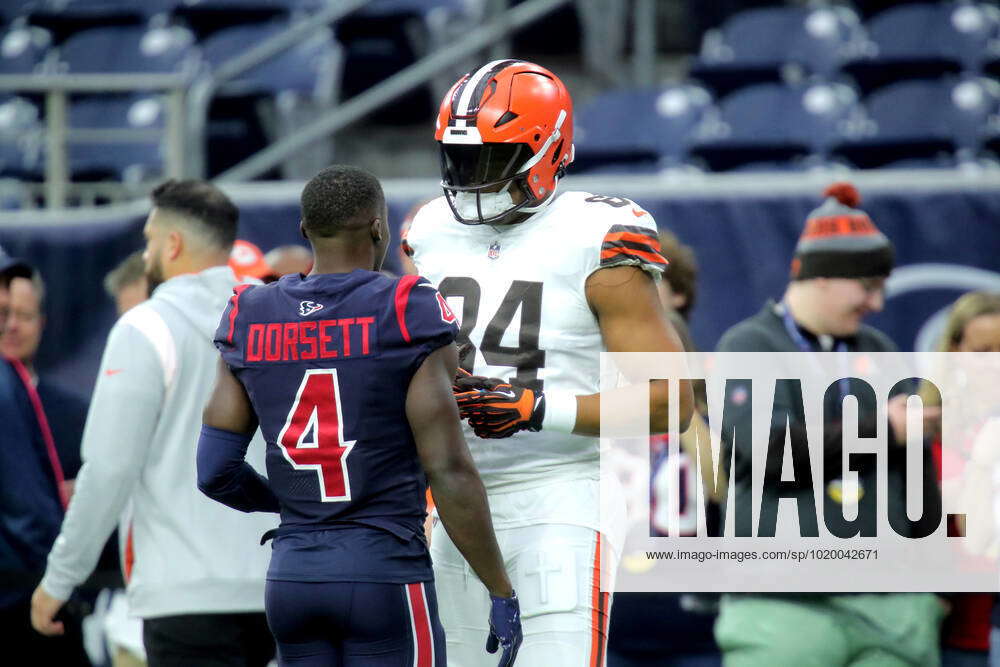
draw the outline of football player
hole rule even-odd
[[[439,111],[435,136],[440,145],[444,195],[424,206],[414,218],[404,242],[417,267],[459,311],[458,342],[471,351],[462,357],[463,370],[476,375],[456,380],[455,389],[461,412],[475,434],[468,433],[470,449],[487,488],[494,524],[522,609],[525,638],[519,655],[527,665],[597,667],[604,662],[609,595],[600,591],[603,535],[599,534],[599,352],[675,352],[683,350],[659,303],[655,284],[665,268],[652,215],[627,198],[579,192],[556,193],[556,187],[574,156],[572,103],[565,85],[549,70],[522,60],[490,62],[462,77],[445,96]],[[485,627],[473,611],[486,602],[486,591],[470,574],[455,546],[438,524],[433,532],[432,553],[451,666],[484,665],[479,644]],[[668,384],[657,380],[650,387],[651,428],[667,430]],[[682,382],[679,409],[682,431],[691,415],[690,388]],[[614,570],[618,544],[604,550],[604,567]]]
[[[282,665],[430,667],[447,664],[428,551],[423,532],[425,490],[429,480],[444,525],[492,596],[475,613],[488,617],[488,628],[476,644],[494,654],[501,646],[500,667],[513,665],[520,639],[518,607],[494,537],[483,487],[464,442],[450,384],[458,364],[455,318],[438,292],[417,275],[393,279],[379,273],[390,240],[383,191],[374,176],[356,168],[333,166],[322,171],[303,189],[301,231],[312,245],[316,261],[309,276],[294,273],[268,285],[237,287],[219,326],[215,342],[222,356],[198,447],[198,487],[213,498],[242,511],[281,511],[267,577],[265,606]],[[258,422],[267,444],[267,480],[256,473],[243,459]]]

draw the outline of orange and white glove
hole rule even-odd
[[[456,380],[454,395],[459,407],[461,417],[467,420],[477,436],[484,438],[506,438],[522,430],[540,431],[545,413],[545,396],[543,392],[512,385],[496,379],[470,375]]]

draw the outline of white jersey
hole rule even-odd
[[[584,288],[588,277],[598,269],[630,264],[640,266],[658,278],[667,265],[658,252],[657,227],[651,215],[627,199],[592,195],[584,192],[567,192],[557,197],[550,206],[521,223],[501,226],[465,225],[456,221],[444,196],[430,202],[417,213],[406,235],[404,249],[411,254],[420,274],[428,278],[448,300],[461,323],[459,342],[469,340],[475,347],[473,374],[501,378],[544,391],[587,395],[599,392],[600,352],[605,350],[598,322],[587,301]],[[599,438],[555,432],[520,432],[507,439],[479,439],[466,427],[466,437],[483,481],[492,494],[575,480],[597,480],[599,473]],[[596,527],[596,514],[582,523]],[[552,517],[546,508],[538,508],[538,513]]]

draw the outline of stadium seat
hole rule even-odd
[[[843,70],[851,75],[866,93],[893,82],[905,79],[922,78],[934,78],[945,74],[978,69],[987,51],[987,46],[1000,24],[1000,11],[983,3],[956,2],[937,4],[909,4],[887,9],[870,20],[867,26],[870,42],[861,53],[844,66]]]
[[[957,150],[962,149],[970,157],[974,156],[985,137],[989,119],[996,116],[1000,94],[997,82],[983,79],[968,78],[936,81],[904,81],[879,89],[863,101],[868,116],[867,131],[837,147],[836,153],[859,167],[870,168],[905,161],[912,165],[923,163],[937,165],[953,163]]]
[[[578,172],[605,171],[605,167],[613,165],[640,170],[649,167],[669,167],[683,162],[693,130],[698,126],[712,102],[711,95],[705,89],[693,84],[679,84],[656,90],[626,90],[607,93],[593,100],[579,111],[575,118],[575,141],[577,150],[574,171]]]
[[[21,24],[13,27],[0,35],[0,74],[31,74],[37,72],[44,64],[51,42],[51,34],[44,29]]]
[[[473,18],[466,9],[466,3],[456,0],[375,0],[367,6],[338,21],[335,26],[336,36],[345,49],[344,96],[349,97],[359,94],[411,64],[428,53],[446,46],[473,25]],[[418,88],[402,97],[395,103],[373,114],[375,120],[389,124],[403,124],[428,121],[437,105],[437,97],[444,94],[449,81],[432,91],[430,86]]]
[[[149,73],[192,72],[198,63],[197,52],[192,47],[194,41],[191,32],[181,27],[172,26],[159,28],[125,27],[95,28],[78,33],[69,38],[60,49],[60,59],[70,73]]]
[[[149,130],[149,139],[134,141],[121,140],[104,143],[70,141],[68,148],[70,170],[73,180],[94,180],[104,178],[135,182],[163,172],[163,132],[165,125],[165,110],[161,97],[144,95],[112,96],[102,95],[73,100],[67,111],[70,130]]]
[[[126,0],[38,0],[32,8],[29,14],[30,23],[44,28],[52,32],[55,45],[60,45],[75,34],[92,29],[126,26],[141,26],[163,0],[153,0],[138,2]]]
[[[203,41],[217,32],[238,26],[271,23],[287,20],[292,10],[296,8],[296,0],[180,0],[172,13],[174,17],[180,20],[196,34],[199,41]]]
[[[423,17],[430,13],[437,11],[442,11],[454,14],[463,14],[467,9],[467,4],[461,0],[373,0],[359,10],[359,14],[366,16],[418,16]]]
[[[28,180],[39,180],[44,169],[42,158],[44,141],[44,130],[39,120],[38,110],[32,102],[20,97],[7,95],[0,97],[0,177],[10,177]]]
[[[222,93],[226,95],[275,95],[288,90],[317,99],[330,100],[336,95],[343,59],[342,49],[332,36],[332,32],[327,31],[315,35],[268,61],[250,70],[224,86]],[[247,45],[258,44],[288,28],[285,22],[274,23],[239,26],[218,31],[201,44],[203,58],[210,67],[215,68],[246,51]]]
[[[67,18],[77,18],[81,20],[88,18],[98,18],[103,20],[118,19],[125,17],[131,17],[135,20],[140,20],[147,15],[144,5],[154,5],[158,4],[156,0],[137,2],[133,0],[41,0],[35,3],[32,12],[33,16],[44,15],[60,15]]]
[[[27,15],[33,7],[37,4],[37,0],[6,0],[0,4],[0,23],[10,24],[16,20]]]
[[[340,45],[334,40],[329,30],[310,37],[278,56],[223,84],[211,105],[208,132],[209,140],[208,161],[210,174],[216,174],[237,163],[268,143],[287,135],[297,127],[329,109],[339,95],[344,57]],[[209,66],[215,68],[246,51],[246,45],[260,43],[287,27],[285,21],[266,24],[253,24],[229,28],[216,32],[202,44],[202,53]],[[262,119],[261,108],[271,112],[268,119]],[[271,104],[255,104],[263,98],[271,99]]]
[[[792,76],[796,68],[802,73],[830,75],[844,62],[851,58],[864,42],[863,33],[859,19],[850,9],[843,7],[824,7],[813,9],[798,7],[770,7],[749,10],[733,15],[719,29],[707,31],[703,39],[701,53],[691,72],[691,76],[704,82],[720,96],[746,85],[757,83],[779,81],[784,77]]]
[[[753,163],[767,163],[796,161],[821,162],[830,146],[836,143],[844,126],[857,114],[857,97],[853,90],[845,85],[823,83],[806,86],[786,86],[778,84],[761,84],[736,91],[720,101],[718,114],[708,114],[698,128],[690,153],[691,157],[704,162],[712,171],[726,171]]]

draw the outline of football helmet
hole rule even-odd
[[[572,101],[563,83],[551,71],[530,62],[510,59],[491,62],[461,77],[442,100],[437,120],[435,137],[440,146],[442,185],[446,198],[457,220],[465,224],[503,224],[517,221],[519,215],[537,212],[551,202],[559,180],[574,157]]]

